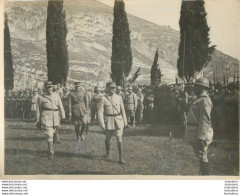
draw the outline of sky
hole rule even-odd
[[[217,49],[231,56],[240,60],[240,0],[205,0],[205,8],[208,15],[207,18],[208,25],[210,26],[210,39],[212,45],[217,45]],[[179,21],[181,4],[181,0],[124,0],[126,8],[127,13],[128,13],[155,23],[161,25],[167,25],[174,29],[179,30]],[[113,7],[114,3],[114,0],[98,0],[98,1]]]

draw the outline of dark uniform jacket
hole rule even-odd
[[[74,91],[69,94],[69,113],[72,113],[72,119],[75,120],[79,120],[80,117],[82,117],[87,114],[88,110],[89,110],[88,105],[88,99],[86,93],[82,91],[80,92]]]

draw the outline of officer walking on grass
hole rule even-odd
[[[84,131],[85,131],[88,120],[89,110],[88,103],[88,99],[85,91],[81,83],[82,82],[75,82],[75,91],[72,91],[69,95],[69,120],[73,122],[75,127],[75,131],[78,142],[85,140],[84,136],[83,135]]]
[[[208,151],[208,147],[212,141],[213,135],[213,131],[211,123],[211,118],[210,114],[213,106],[210,98],[207,93],[207,89],[209,89],[209,82],[207,78],[203,77],[197,79],[194,85],[194,91],[197,97],[197,98],[191,101],[188,106],[189,106],[187,113],[187,122],[185,136],[185,142],[192,144],[195,153],[199,161],[199,171],[200,175],[209,175],[209,166],[207,153]]]
[[[56,128],[60,125],[60,114],[63,120],[65,118],[65,114],[63,106],[59,95],[55,93],[53,93],[53,86],[51,81],[45,83],[45,86],[46,92],[40,96],[38,98],[36,106],[36,126],[39,128],[41,125],[45,131],[44,133],[47,135],[47,139],[49,152],[49,158],[53,160],[54,154],[54,148],[53,143],[54,133],[56,132]]]
[[[103,130],[106,137],[105,143],[106,151],[106,158],[109,159],[111,158],[110,151],[111,140],[113,136],[115,136],[117,140],[119,155],[119,163],[121,164],[125,164],[125,162],[123,156],[123,142],[122,138],[123,134],[123,129],[128,126],[127,125],[127,121],[124,107],[122,99],[120,96],[115,94],[115,90],[116,86],[113,82],[107,86],[107,91],[106,95],[102,97],[99,104],[98,105],[98,117],[100,124],[100,125]]]

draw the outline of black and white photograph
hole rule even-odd
[[[4,0],[2,19],[3,37],[3,73],[2,110],[4,129],[0,130],[3,137],[3,176],[66,176],[66,178],[73,176],[134,176],[138,177],[145,176],[174,176],[182,178],[186,176],[205,176],[239,176],[239,104],[240,26],[240,0],[82,0]]]

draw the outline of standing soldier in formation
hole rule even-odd
[[[215,134],[217,134],[222,137],[223,135],[224,137],[226,126],[225,108],[225,94],[224,89],[222,84],[218,82],[216,85],[216,92],[212,97],[213,107],[211,115],[212,119],[212,123]]]
[[[23,119],[23,97],[24,99],[23,95],[23,91],[21,90],[20,90],[17,97],[17,117],[21,119]]]
[[[65,111],[66,119],[66,120],[70,122],[69,117],[69,94],[70,94],[68,86],[67,88],[66,86],[63,90],[63,94],[61,99],[62,99],[63,106]]]
[[[85,129],[86,133],[87,134],[88,134],[89,126],[91,122],[91,115],[90,110],[91,112],[92,106],[93,94],[91,89],[90,88],[86,91],[88,92],[86,93],[88,105],[87,106],[88,110],[87,115],[87,120]]]
[[[227,120],[229,133],[230,138],[234,139],[238,139],[239,137],[239,92],[236,83],[230,83],[228,86],[229,94],[225,97],[226,109]]]
[[[133,127],[135,124],[135,115],[137,107],[138,99],[135,93],[133,93],[133,90],[131,86],[129,86],[128,89],[128,94],[125,98],[126,102],[126,107],[125,105],[126,111],[126,112],[128,124],[131,124]]]
[[[154,95],[153,95],[151,86],[148,86],[146,94],[144,98],[143,105],[144,106],[143,117],[144,121],[150,124],[151,123],[151,119],[153,111],[154,105]]]
[[[63,87],[62,89],[61,84],[57,84],[57,92],[59,95],[61,99],[63,95]]]
[[[92,123],[94,120],[98,120],[97,115],[97,109],[99,102],[100,104],[100,99],[102,98],[103,94],[101,92],[99,87],[95,87],[94,90],[95,95],[94,96],[92,101],[91,116]]]
[[[53,141],[54,133],[56,132],[56,128],[60,125],[60,114],[64,120],[65,114],[63,106],[60,97],[55,93],[53,93],[53,86],[51,81],[45,83],[45,85],[46,93],[40,96],[39,97],[37,101],[36,110],[36,119],[37,117],[36,124],[39,128],[41,124],[45,131],[44,133],[48,136],[47,137],[49,153],[49,157],[51,160],[54,156],[54,150]]]
[[[85,130],[88,118],[87,116],[89,112],[88,103],[88,99],[86,93],[82,87],[81,84],[81,82],[75,82],[75,91],[71,92],[69,95],[69,117],[73,123],[74,123],[76,136],[78,141],[80,142],[80,141],[85,139],[83,135],[84,131]]]
[[[33,91],[33,95],[31,99],[31,115],[36,121],[36,107],[37,101],[39,96],[38,91],[39,90],[35,89]]]
[[[125,162],[123,156],[123,140],[122,142],[123,131],[124,127],[127,127],[127,123],[125,111],[122,99],[121,97],[115,94],[115,89],[116,87],[114,83],[113,83],[108,86],[106,95],[102,97],[100,102],[98,106],[99,106],[98,111],[98,117],[102,130],[103,130],[106,137],[105,143],[106,151],[106,158],[109,159],[111,158],[110,151],[111,140],[113,136],[116,136],[117,141],[118,145],[119,157],[119,163],[121,164],[125,164]]]
[[[136,112],[136,120],[138,124],[141,124],[142,123],[143,115],[143,104],[144,96],[143,96],[141,88],[136,88],[136,94],[138,98],[138,100]]]
[[[121,86],[117,86],[117,89],[116,94],[122,97],[123,101],[124,99],[124,92],[123,94]]]
[[[27,91],[26,89],[26,91],[23,97],[23,118],[26,119],[30,119],[31,113],[31,96],[28,89]]]
[[[11,110],[11,118],[17,118],[18,116],[18,95],[16,91],[13,91],[12,101]]]
[[[5,105],[4,103],[5,109],[5,117],[7,118],[11,118],[12,113],[11,109],[12,105],[12,93],[9,89],[9,91],[7,91],[7,93],[5,97]]]
[[[187,143],[193,144],[194,151],[199,161],[199,171],[200,175],[209,175],[209,166],[207,153],[209,144],[212,142],[213,135],[213,131],[211,123],[211,116],[210,116],[212,108],[212,103],[210,98],[207,93],[207,89],[209,89],[209,81],[204,77],[200,77],[202,78],[197,79],[194,87],[194,91],[197,97],[196,99],[189,103],[189,107],[187,113],[187,121],[185,138]]]

